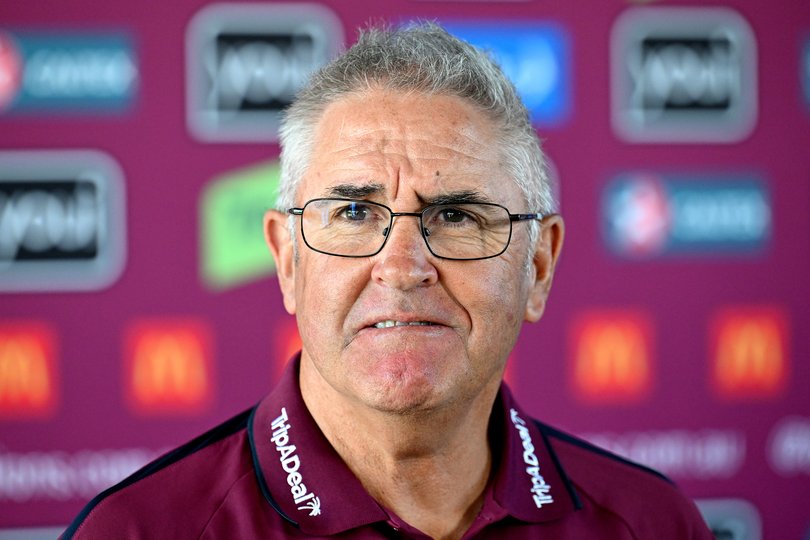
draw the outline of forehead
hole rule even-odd
[[[301,190],[306,197],[327,196],[334,185],[378,184],[387,199],[394,199],[403,188],[430,196],[462,190],[476,190],[493,196],[504,191],[504,185],[514,183],[507,181],[496,141],[496,126],[488,116],[466,100],[453,96],[371,90],[338,100],[326,108],[316,128],[312,156]],[[509,202],[502,197],[498,202]]]

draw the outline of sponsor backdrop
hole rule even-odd
[[[255,403],[271,387],[299,343],[294,322],[283,310],[270,256],[262,245],[261,216],[274,202],[278,176],[277,120],[306,76],[356,37],[356,27],[370,20],[439,19],[453,32],[493,52],[523,96],[553,163],[568,239],[545,318],[525,328],[506,373],[517,395],[534,415],[668,474],[696,499],[719,539],[801,539],[810,529],[810,346],[807,278],[810,266],[810,6],[806,1],[631,2],[622,0],[424,1],[276,3],[207,3],[201,0],[150,3],[41,0],[0,4],[0,528],[29,538],[57,533],[91,496],[157,455]]]

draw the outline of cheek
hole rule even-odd
[[[470,291],[473,286],[478,291],[474,294],[470,293],[460,295],[461,302],[466,304],[473,319],[478,319],[478,323],[488,327],[506,325],[510,326],[520,319],[517,309],[519,304],[519,283],[504,278],[504,274],[493,274],[489,275],[477,274],[477,282],[471,282],[465,290]]]
[[[515,314],[511,311],[507,313],[506,320],[507,324],[512,325],[517,321],[517,316],[516,318]]]
[[[331,357],[335,351],[335,347],[342,342],[341,331],[341,326],[345,316],[345,306],[339,303],[345,299],[337,292],[341,290],[337,277],[321,271],[315,271],[310,267],[308,272],[300,274],[304,279],[297,295],[297,316],[299,332],[304,348],[311,354],[317,353],[317,357]]]
[[[478,274],[476,280],[481,291],[480,298],[479,317],[483,319],[487,327],[506,332],[521,325],[525,309],[526,295],[526,285],[523,272],[520,271],[516,260],[503,259],[503,264],[499,265],[490,272]]]
[[[299,278],[296,282],[297,291],[298,315],[307,319],[313,327],[327,329],[335,338],[335,329],[342,326],[348,313],[354,304],[360,292],[367,282],[367,278],[364,278],[363,268],[356,264],[352,264],[352,260],[321,255],[301,261]]]

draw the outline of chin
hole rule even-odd
[[[410,401],[390,399],[392,400],[378,401],[368,403],[369,407],[381,413],[403,417],[414,416],[422,416],[438,410],[438,405],[434,405],[432,401]]]
[[[371,392],[367,392],[365,401],[368,406],[378,411],[390,414],[405,415],[423,414],[437,409],[446,401],[442,396],[442,392],[432,383],[422,380],[404,380],[400,378],[394,381],[389,380],[384,384],[375,385],[375,389]]]
[[[365,357],[363,362],[354,366],[354,374],[348,382],[352,388],[350,392],[371,408],[383,412],[395,414],[415,414],[433,411],[447,404],[461,389],[457,388],[458,382],[469,377],[463,362],[451,355],[416,354],[412,351],[399,351],[394,354],[387,354],[376,357]]]

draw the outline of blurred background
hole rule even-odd
[[[595,0],[316,2],[169,2],[14,0],[0,3],[0,538],[45,538],[57,535],[92,496],[165,451],[254,404],[269,390],[299,343],[294,321],[283,309],[271,259],[262,242],[261,216],[274,203],[278,174],[278,117],[309,73],[356,39],[357,28],[372,20],[401,24],[412,18],[434,19],[494,55],[521,92],[549,156],[567,226],[566,242],[546,315],[539,324],[526,325],[508,366],[507,379],[525,408],[536,417],[666,473],[696,500],[718,539],[810,539],[810,341],[807,279],[810,271],[810,6],[806,0],[689,2]]]

